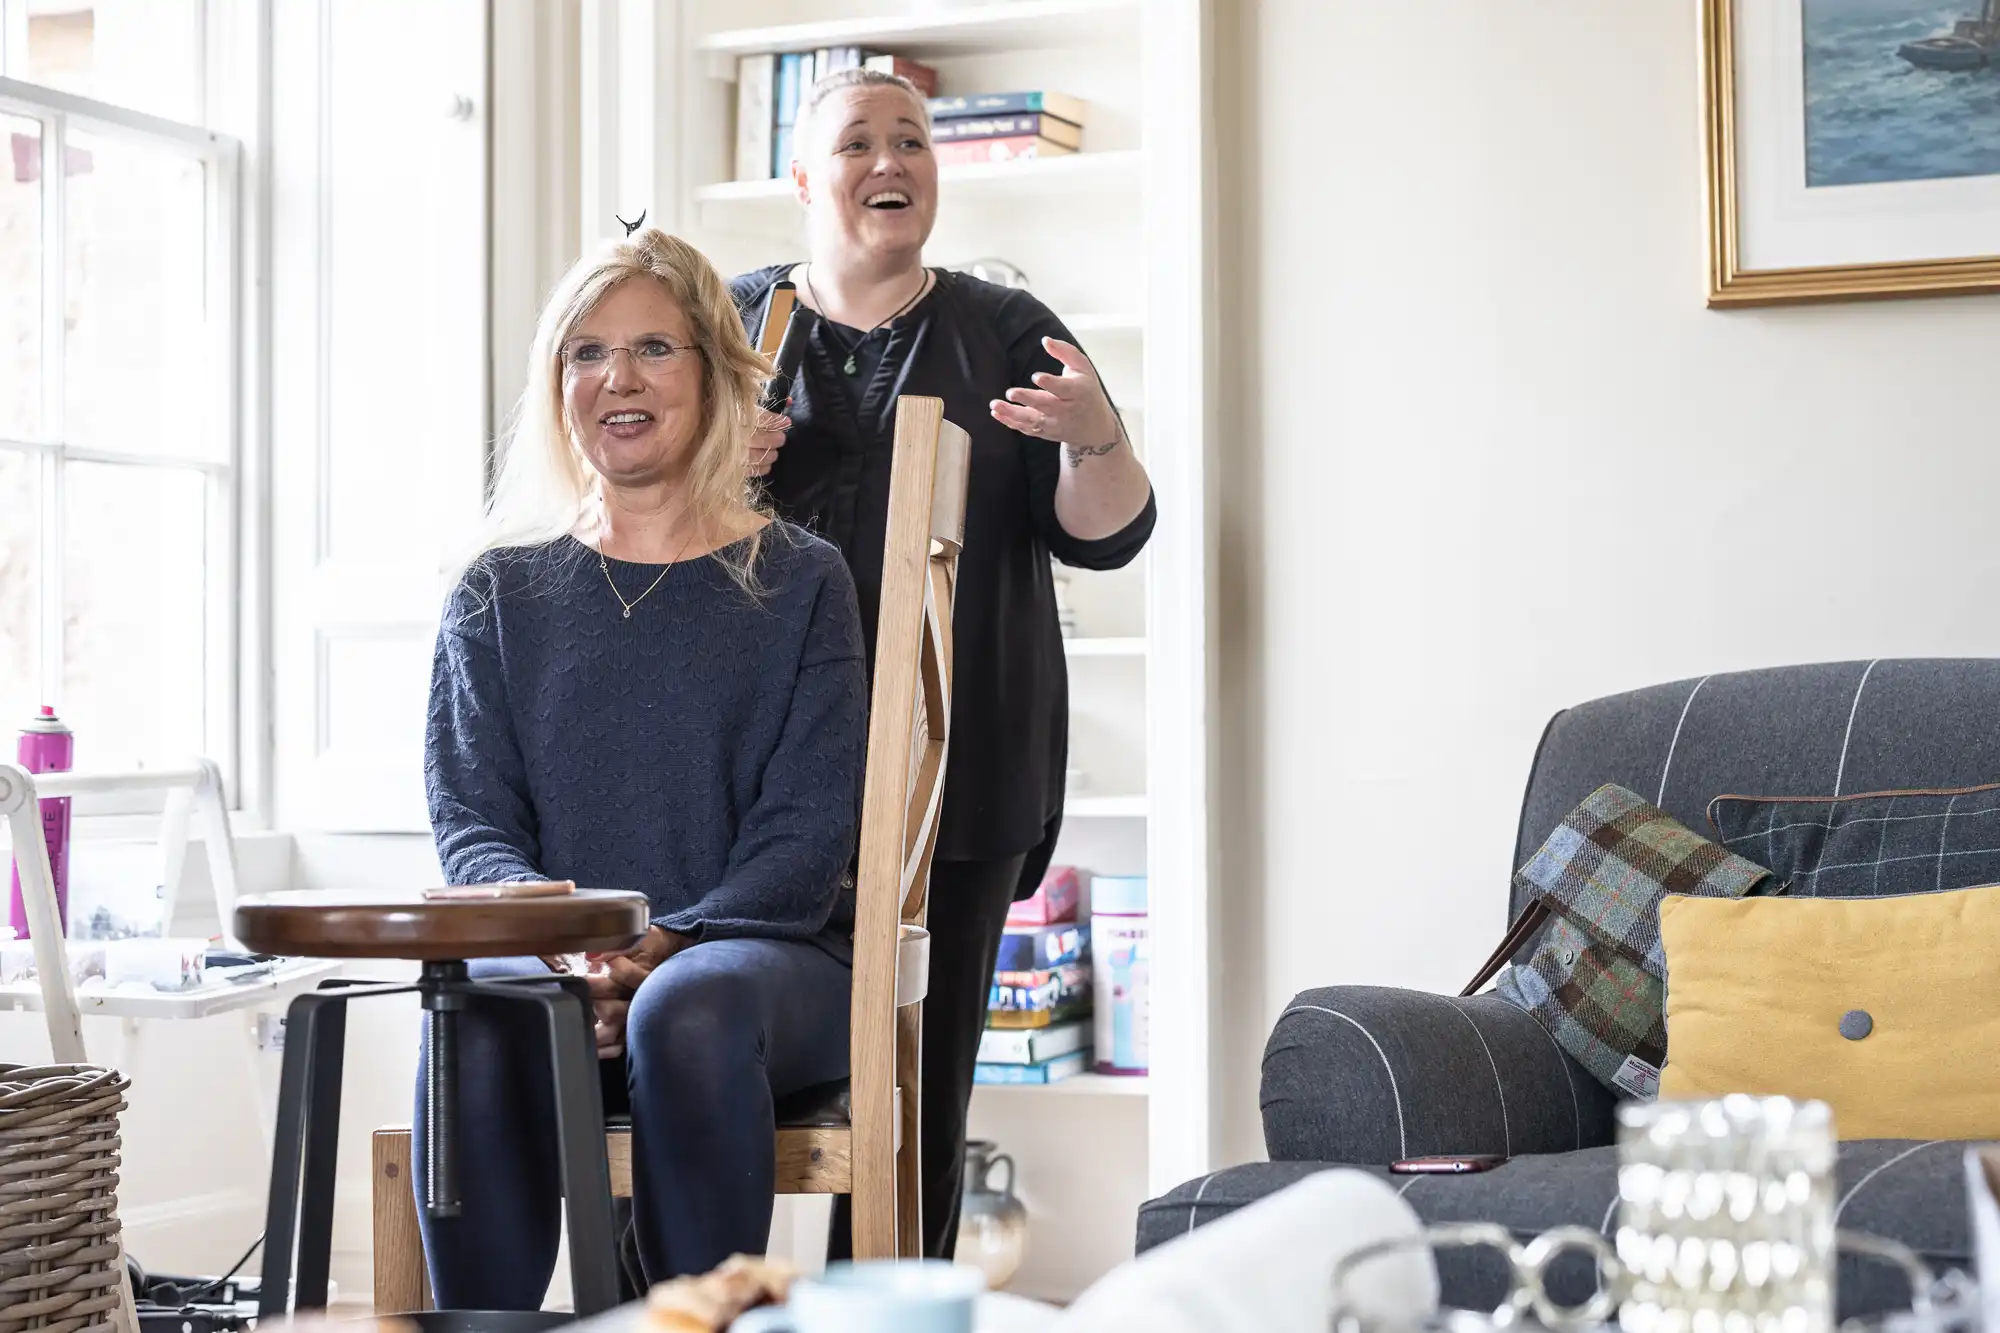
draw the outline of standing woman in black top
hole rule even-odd
[[[792,177],[808,223],[808,257],[745,274],[731,283],[747,326],[759,328],[772,283],[788,278],[818,319],[786,418],[759,432],[749,462],[779,513],[837,544],[855,576],[872,669],[897,396],[939,396],[947,418],[971,434],[971,469],[954,617],[955,690],[952,734],[927,923],[933,937],[930,988],[924,1009],[921,1147],[925,1255],[951,1257],[958,1227],[967,1108],[1000,935],[1011,902],[1032,892],[1049,864],[1061,824],[1067,751],[1067,676],[1049,559],[1088,569],[1119,568],[1139,554],[1156,520],[1150,483],[1092,366],[1060,321],[1034,296],[921,263],[939,200],[924,99],[906,79],[852,68],[821,79],[804,100],[795,130]],[[847,1227],[835,1225],[835,1252],[847,1242]]]

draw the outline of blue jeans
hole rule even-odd
[[[640,987],[629,1010],[621,1100],[613,1061],[604,1061],[608,1112],[627,1100],[633,1123],[633,1218],[639,1255],[648,1283],[709,1270],[734,1253],[762,1254],[767,1243],[773,1207],[775,1160],[774,1100],[803,1088],[848,1076],[850,968],[811,943],[731,938],[698,944],[666,960]],[[418,1212],[436,1305],[441,1309],[539,1309],[557,1259],[561,1202],[558,1143],[546,1024],[532,1006],[475,1002],[459,1015],[461,1215],[441,1220]],[[546,972],[537,958],[503,958],[471,961],[471,977],[484,979]],[[416,1102],[413,1186],[424,1179],[424,1108],[420,1072]]]

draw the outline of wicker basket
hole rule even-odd
[[[20,1066],[0,1063],[0,1333],[63,1333],[116,1326],[125,1278],[116,1207],[120,1145],[118,1118],[130,1080],[118,1072],[85,1065]]]

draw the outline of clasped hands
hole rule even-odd
[[[623,952],[584,955],[588,969],[581,973],[589,990],[595,1022],[594,1029],[598,1057],[606,1060],[623,1054],[627,1020],[632,999],[643,982],[661,963],[696,942],[692,937],[652,925],[638,943]]]

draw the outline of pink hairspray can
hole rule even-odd
[[[17,762],[31,773],[69,771],[73,765],[74,739],[70,728],[57,718],[52,708],[45,705],[20,733],[17,749]],[[71,811],[70,797],[41,799],[40,815],[52,872],[58,919],[67,934],[67,893]],[[10,904],[10,922],[18,939],[30,938],[30,933],[17,860],[13,868]]]

